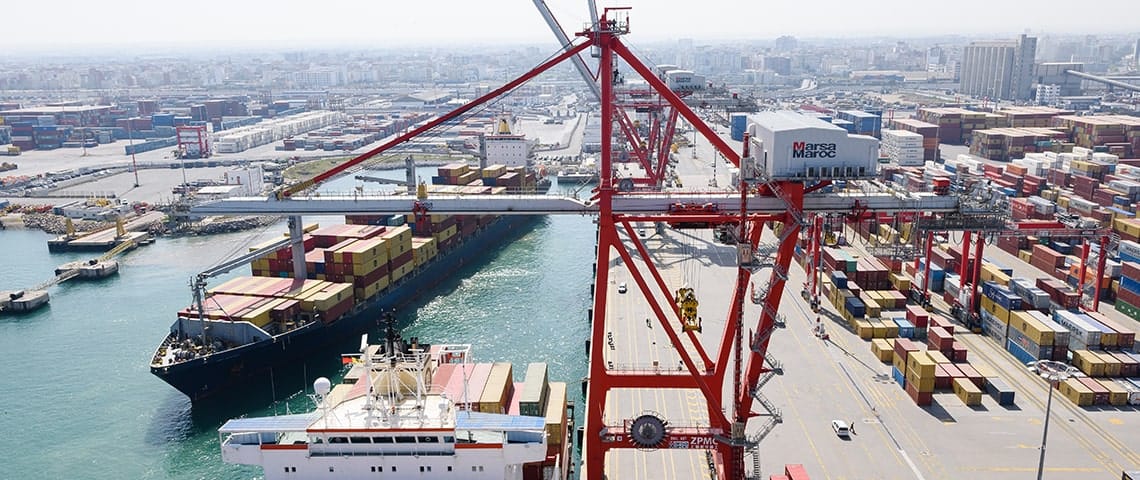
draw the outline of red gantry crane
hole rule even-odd
[[[833,178],[870,179],[875,172],[818,173],[815,177],[772,179],[756,166],[762,153],[749,150],[752,143],[746,136],[742,152],[735,151],[709,127],[657,73],[634,55],[621,39],[629,31],[628,8],[608,8],[593,25],[578,33],[579,43],[566,43],[564,51],[525,74],[456,109],[407,132],[312,179],[282,189],[271,198],[226,199],[195,207],[197,214],[289,214],[292,243],[302,242],[300,215],[340,213],[493,214],[596,214],[598,234],[589,357],[582,479],[604,479],[607,452],[619,449],[698,449],[708,453],[709,465],[718,478],[744,479],[746,453],[759,439],[745,434],[749,420],[761,415],[753,409],[756,402],[772,410],[757,390],[761,376],[770,371],[766,363],[769,341],[780,318],[779,308],[800,230],[808,225],[804,212],[837,213],[862,217],[866,212],[955,211],[958,205],[949,197],[907,196],[892,192],[848,194],[818,194]],[[601,145],[599,185],[588,202],[551,195],[535,196],[509,195],[417,198],[410,196],[306,196],[304,192],[324,181],[361,166],[369,158],[468,113],[592,47],[600,61]],[[738,249],[736,274],[722,332],[703,330],[705,335],[717,335],[715,351],[706,351],[697,335],[702,329],[684,303],[694,301],[669,288],[636,231],[637,222],[693,226],[730,231]],[[605,356],[610,264],[617,257],[626,265],[636,288],[652,312],[651,323],[665,333],[680,360],[680,369],[639,369],[608,365]],[[659,187],[671,144],[673,122],[682,117],[727,161],[742,171],[737,192],[673,192],[634,188],[636,184]],[[606,416],[607,397],[619,389],[693,389],[706,400],[707,426],[670,425],[667,418],[650,413],[616,420]],[[649,175],[634,182],[615,176],[614,125],[619,125],[627,146]],[[658,115],[647,139],[640,138],[622,108],[651,108]],[[621,76],[614,73],[620,59],[649,85],[647,89],[626,90],[620,100]],[[746,299],[760,306],[758,318],[745,317]],[[754,287],[752,276],[770,269],[766,283]],[[775,243],[761,244],[765,228],[771,228]],[[811,254],[818,259],[818,241]],[[298,244],[293,254],[305,251]]]

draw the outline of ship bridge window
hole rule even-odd
[[[370,437],[350,437],[350,439],[351,443],[356,444],[368,444],[372,443]]]
[[[443,438],[443,442],[446,443],[455,443],[455,441],[454,437],[450,436],[444,436]]]
[[[418,443],[438,443],[439,441],[438,437],[434,436],[419,436],[418,439]]]
[[[395,436],[395,442],[399,444],[403,444],[416,443],[416,438],[409,436]]]
[[[372,442],[374,443],[385,444],[390,444],[394,443],[394,441],[392,437],[372,437]]]
[[[348,443],[348,438],[346,437],[329,437],[329,443],[332,444],[341,444]]]

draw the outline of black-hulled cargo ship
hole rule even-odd
[[[476,262],[532,227],[540,217],[515,215],[462,217],[431,215],[430,232],[414,231],[407,225],[347,225],[313,232],[305,237],[307,279],[287,278],[292,270],[291,251],[286,246],[252,262],[254,276],[235,278],[214,288],[199,304],[181,311],[152,358],[150,372],[196,401],[219,393],[275,366],[283,366],[305,358],[321,347],[375,328],[382,312],[406,304],[444,280],[460,268]],[[349,218],[356,223],[369,223],[375,219]]]

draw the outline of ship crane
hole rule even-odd
[[[800,232],[809,226],[810,214],[849,214],[857,207],[874,213],[923,211],[937,214],[958,212],[957,197],[891,191],[871,182],[860,192],[820,193],[825,183],[806,179],[769,179],[752,171],[756,160],[748,151],[736,152],[650,67],[644,64],[621,39],[629,32],[628,8],[607,8],[595,23],[578,33],[560,54],[500,87],[308,181],[284,188],[270,198],[224,199],[194,208],[198,214],[254,213],[288,215],[406,213],[418,209],[418,214],[544,214],[597,215],[597,266],[621,263],[630,271],[630,294],[640,293],[656,324],[680,361],[679,368],[639,370],[615,366],[605,360],[607,323],[626,321],[608,315],[610,268],[597,268],[594,284],[581,479],[603,479],[609,451],[658,448],[703,450],[717,478],[744,479],[746,454],[761,438],[745,434],[750,420],[761,415],[755,408],[770,408],[758,390],[760,377],[769,372],[767,350],[777,324],[783,321],[779,309]],[[601,128],[600,179],[593,197],[586,201],[549,195],[434,196],[428,200],[407,196],[307,196],[303,193],[319,183],[346,172],[370,158],[499,97],[586,49],[596,50],[600,66],[593,71],[612,72],[619,60],[649,85],[649,89],[729,163],[743,171],[737,192],[657,192],[624,188],[615,181],[615,131],[625,136],[624,145],[642,145],[631,129],[623,129],[618,87],[606,74],[599,83]],[[639,222],[722,229],[737,244],[736,278],[722,331],[706,338],[714,348],[706,349],[696,333],[702,328],[695,298],[670,290],[635,229]],[[618,390],[643,388],[696,390],[705,400],[707,421],[698,426],[685,426],[649,411],[630,419],[607,415],[607,397]],[[205,273],[215,274],[260,254],[256,252]],[[303,232],[299,221],[290,221],[292,242],[300,242]],[[760,244],[766,227],[776,236],[775,244]],[[303,264],[303,249],[293,248],[294,264]],[[754,311],[744,311],[751,297],[762,299]],[[767,282],[751,282],[756,273],[766,271]],[[673,142],[669,135],[656,139],[668,148]],[[204,286],[206,275],[195,279]],[[697,329],[690,328],[695,315]]]

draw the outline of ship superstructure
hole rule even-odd
[[[400,338],[389,319],[385,342],[371,345],[363,340],[360,356],[351,359],[352,367],[342,383],[335,386],[325,377],[314,382],[316,408],[312,413],[229,420],[219,430],[223,458],[226,462],[262,466],[267,478],[396,478],[505,478],[510,479],[567,478],[562,455],[548,456],[549,444],[565,445],[562,438],[550,441],[546,417],[492,412],[478,401],[484,386],[475,381],[480,365],[472,361],[470,345],[429,346]],[[454,400],[438,381],[457,384],[463,387]],[[565,418],[567,412],[564,402],[560,414]],[[498,411],[505,411],[507,405],[498,404]]]

